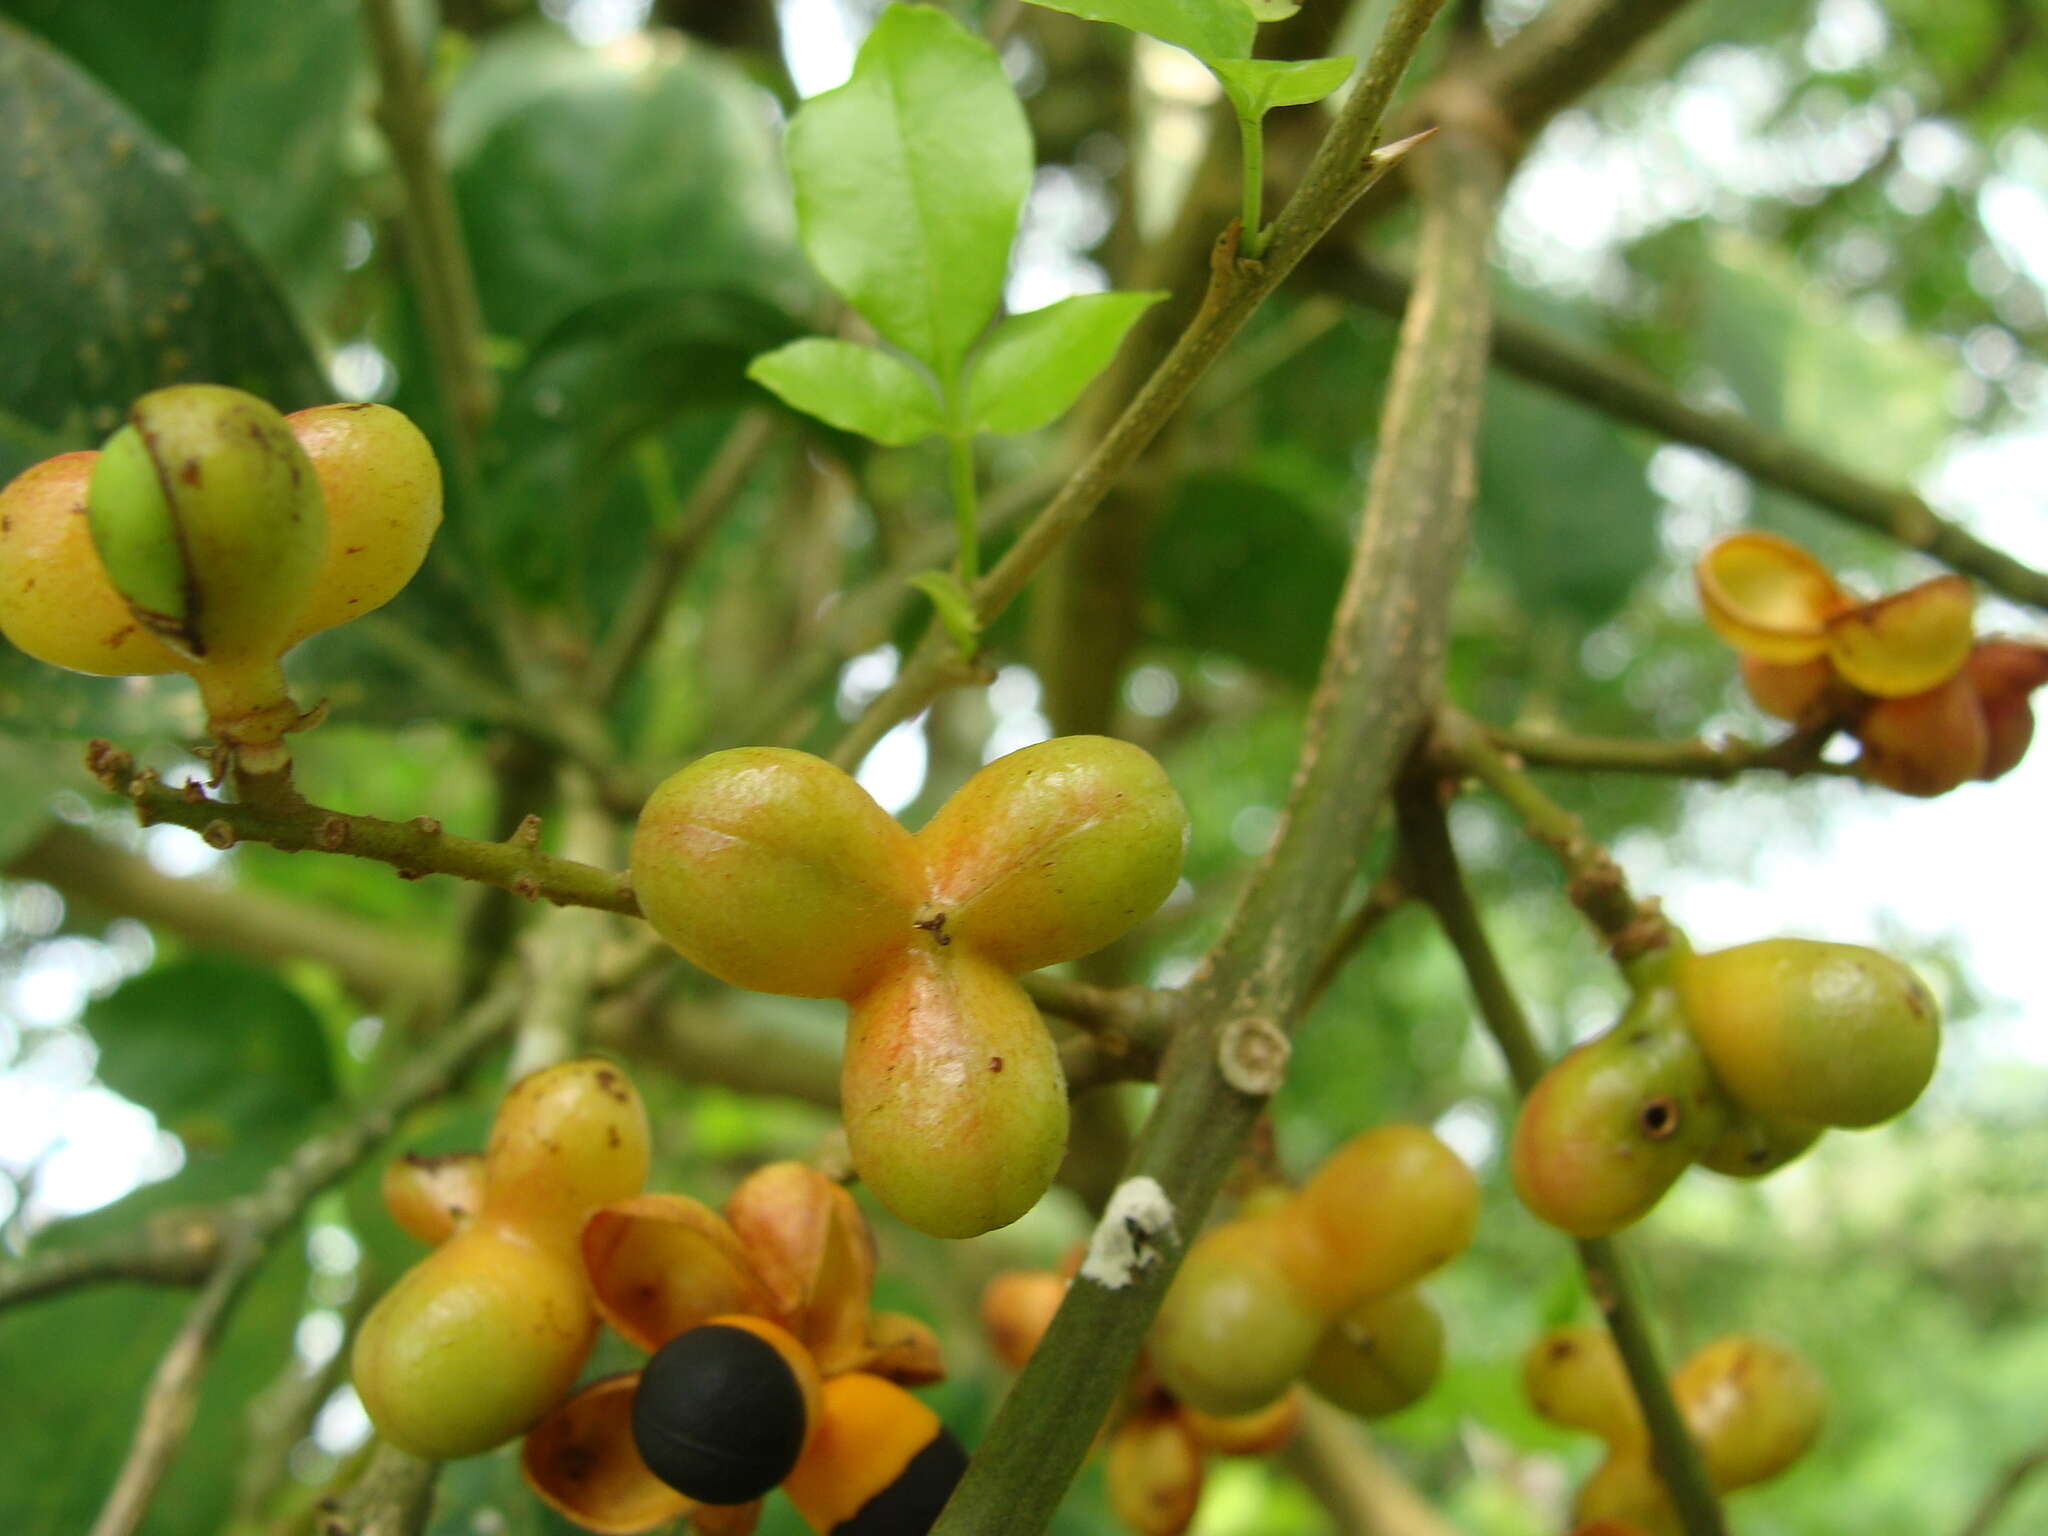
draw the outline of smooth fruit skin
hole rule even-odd
[[[1047,1190],[1065,1150],[1069,1104],[1057,1051],[1034,1006],[1010,974],[961,945],[926,944],[906,952],[876,985],[852,1001],[841,1083],[841,1107],[854,1163],[862,1180],[894,1215],[929,1235],[962,1239],[1006,1225],[1026,1213]]]
[[[253,395],[218,385],[181,385],[143,395],[129,408],[127,424],[103,445],[88,491],[88,525],[110,580],[139,620],[174,651],[212,666],[233,668],[276,660],[319,577],[326,546],[322,495],[312,464],[277,411]]]
[[[1372,1129],[1346,1141],[1322,1163],[1296,1196],[1292,1206],[1329,1256],[1322,1273],[1308,1277],[1331,1311],[1407,1286],[1462,1252],[1471,1243],[1478,1217],[1479,1189],[1471,1170],[1438,1137],[1420,1126],[1395,1124]]]
[[[1612,1030],[1571,1050],[1547,1071],[1523,1103],[1512,1138],[1510,1161],[1515,1187],[1528,1209],[1542,1220],[1580,1237],[1598,1237],[1625,1227],[1645,1214],[1689,1165],[1722,1134],[1726,1110],[1702,1049],[1685,1028],[1673,992],[1659,986],[1640,995]]]
[[[444,1461],[479,1454],[528,1429],[569,1389],[581,1368],[596,1328],[579,1262],[557,1245],[539,1246],[496,1224],[466,1229],[409,1271],[374,1307],[356,1338],[351,1360],[353,1383],[369,1417],[386,1439],[418,1456]]]
[[[319,581],[292,627],[286,646],[377,609],[401,591],[418,571],[442,519],[443,491],[439,464],[426,438],[402,412],[377,404],[334,404],[298,411],[284,419],[311,462],[324,497],[326,537]]]
[[[1034,1352],[1065,1297],[1069,1281],[1054,1271],[1004,1271],[992,1277],[983,1289],[979,1312],[993,1354],[1012,1370],[1021,1370]]]
[[[149,675],[185,670],[188,663],[145,631],[112,585],[92,543],[87,516],[87,490],[98,455],[95,451],[62,454],[29,467],[0,491],[0,633],[26,654],[51,665],[100,676]]]
[[[1586,1523],[1613,1522],[1646,1536],[1683,1536],[1683,1527],[1669,1495],[1650,1464],[1647,1450],[1613,1451],[1582,1488],[1574,1507],[1574,1521]]]
[[[845,773],[811,754],[780,748],[738,748],[711,754],[664,780],[644,806],[630,847],[631,876],[643,912],[660,936],[699,967],[737,987],[784,995],[850,998],[872,984],[885,964],[918,937],[912,926],[926,893],[910,835]]]
[[[1201,1449],[1178,1413],[1145,1414],[1126,1421],[1112,1437],[1105,1478],[1111,1505],[1119,1521],[1138,1536],[1178,1536],[1191,1524],[1200,1502],[1203,1474]]]
[[[379,1434],[404,1449],[435,1460],[478,1454],[531,1427],[571,1387],[590,1349],[597,1321],[578,1239],[593,1209],[637,1192],[648,1169],[647,1125],[641,1102],[620,1068],[588,1058],[562,1063],[521,1078],[502,1101],[487,1148],[481,1211],[377,1300],[358,1335],[351,1358],[353,1384]]]
[[[1899,793],[1922,798],[1939,796],[1983,774],[1991,754],[1990,734],[1978,695],[1967,674],[1961,672],[1920,694],[1876,700],[1854,729],[1863,749],[1857,763],[1865,778]]]
[[[1826,1386],[1812,1366],[1789,1348],[1754,1336],[1736,1335],[1713,1341],[1690,1357],[1672,1378],[1673,1395],[1701,1449],[1709,1479],[1718,1490],[1738,1489],[1778,1475],[1804,1454],[1818,1434],[1825,1410]]]
[[[1647,1429],[1624,1366],[1607,1329],[1586,1324],[1554,1328],[1539,1338],[1523,1359],[1523,1391],[1536,1414],[1560,1426],[1589,1430],[1617,1449],[1640,1448],[1647,1443]]]
[[[1440,1316],[1424,1297],[1411,1287],[1373,1298],[1349,1309],[1326,1330],[1308,1365],[1304,1379],[1309,1387],[1328,1401],[1360,1417],[1380,1417],[1400,1411],[1426,1395],[1441,1374],[1445,1336]]]
[[[437,1156],[404,1155],[385,1165],[379,1191],[387,1212],[401,1229],[419,1241],[430,1246],[439,1245],[477,1215],[483,1204],[485,1165],[481,1153],[462,1153]]]
[[[1939,1014],[1932,995],[1910,969],[1876,950],[1786,937],[1688,957],[1678,966],[1678,985],[1687,1021],[1727,1093],[1756,1113],[1830,1126],[1859,1127],[1877,1124],[1902,1112],[1917,1098],[1932,1076],[1939,1050]]]
[[[1330,1320],[1329,1312],[1296,1278],[1303,1265],[1288,1258],[1299,1242],[1282,1215],[1228,1222],[1197,1239],[1170,1286],[1149,1335],[1149,1357],[1158,1379],[1182,1402],[1209,1415],[1234,1416],[1258,1411],[1282,1396],[1311,1358]]]
[[[1015,974],[1091,954],[1130,930],[1162,904],[1178,880],[1189,832],[1186,810],[1158,763],[1140,748],[1108,737],[1074,736],[1043,742],[998,759],[972,776],[915,837],[929,876],[931,901],[949,939],[971,945]]]
[[[1820,1138],[1823,1128],[1811,1122],[1761,1115],[1739,1104],[1730,1105],[1723,1134],[1699,1157],[1701,1165],[1724,1176],[1747,1179],[1764,1177],[1803,1155]]]

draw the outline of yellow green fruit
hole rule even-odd
[[[127,423],[103,445],[88,491],[88,518],[93,541],[113,586],[144,626],[180,655],[223,668],[275,660],[316,586],[326,546],[322,495],[310,461],[279,413],[253,395],[218,385],[181,385],[144,395],[130,407]]]
[[[1762,1115],[1739,1104],[1730,1104],[1722,1134],[1699,1158],[1701,1165],[1725,1176],[1749,1179],[1764,1177],[1804,1154],[1820,1137],[1823,1128],[1810,1122]]]
[[[1523,1390],[1536,1414],[1559,1426],[1588,1430],[1615,1447],[1632,1448],[1646,1445],[1647,1434],[1641,1411],[1620,1357],[1606,1328],[1577,1324],[1548,1330],[1529,1350],[1523,1360]]]
[[[1308,1386],[1325,1399],[1354,1414],[1370,1418],[1396,1413],[1424,1397],[1441,1374],[1445,1336],[1440,1316],[1420,1292],[1411,1287],[1366,1300],[1345,1312],[1326,1330],[1308,1364],[1304,1378]]]
[[[442,481],[438,462],[426,438],[402,412],[377,404],[332,404],[291,413],[284,420],[312,463],[325,503],[325,541],[319,580],[291,627],[285,648],[306,637],[369,613],[395,597],[419,569],[442,519]]]
[[[1090,954],[1130,930],[1163,903],[1178,878],[1189,831],[1185,809],[1159,764],[1140,748],[1108,737],[1074,736],[1043,742],[1002,757],[971,776],[915,838],[929,880],[930,900],[949,939],[972,946],[1015,974]]]
[[[1177,1536],[1188,1528],[1199,1505],[1203,1479],[1201,1448],[1179,1415],[1172,1413],[1142,1414],[1125,1421],[1111,1438],[1105,1480],[1112,1508],[1125,1528],[1142,1536]]]
[[[1545,1221],[1579,1237],[1601,1236],[1627,1226],[1645,1214],[1688,1166],[1720,1137],[1727,1113],[1702,1047],[1688,1032],[1672,991],[1657,986],[1641,994],[1612,1030],[1575,1048],[1547,1070],[1523,1103],[1512,1138],[1510,1164],[1516,1190],[1529,1210]]]
[[[1746,1334],[1715,1340],[1692,1355],[1672,1377],[1672,1394],[1700,1448],[1710,1481],[1720,1490],[1741,1488],[1778,1475],[1804,1454],[1817,1436],[1825,1410],[1826,1388],[1818,1373],[1802,1357],[1783,1345]]]
[[[184,670],[189,663],[145,631],[110,582],[90,537],[86,494],[98,453],[80,452],[60,455],[29,467],[0,491],[0,633],[25,653],[48,664],[101,676],[157,674]]]
[[[1905,1110],[1932,1077],[1939,1049],[1939,1015],[1933,997],[1911,970],[1882,953],[1862,947],[1798,939],[1774,939],[1683,959],[1677,972],[1686,1021],[1728,1094],[1758,1114],[1831,1126],[1858,1127],[1876,1124]]]
[[[470,1227],[427,1256],[377,1302],[356,1338],[351,1359],[353,1384],[381,1436],[417,1456],[443,1461],[478,1454],[526,1430],[570,1388],[580,1371],[596,1330],[579,1261],[560,1245],[535,1246],[516,1231],[495,1225]]]
[[[1478,1184],[1465,1163],[1432,1133],[1417,1125],[1393,1124],[1368,1130],[1342,1143],[1309,1178],[1292,1202],[1298,1218],[1314,1233],[1328,1259],[1320,1273],[1306,1277],[1331,1310],[1340,1310],[1360,1298],[1398,1290],[1447,1262],[1468,1247],[1476,1228],[1479,1200]]]
[[[810,997],[851,997],[873,983],[886,963],[918,937],[912,926],[925,891],[910,835],[844,772],[807,753],[779,748],[741,748],[710,754],[663,781],[643,808],[630,849],[631,876],[643,912],[662,938],[698,966],[733,985],[765,992]]]
[[[1574,1505],[1573,1520],[1583,1523],[1613,1522],[1642,1536],[1684,1536],[1682,1524],[1669,1495],[1650,1464],[1646,1448],[1612,1451],[1583,1487]]]
[[[1227,1417],[1250,1413],[1276,1401],[1302,1372],[1330,1322],[1330,1312],[1300,1284],[1299,1237],[1283,1215],[1233,1221],[1209,1230],[1192,1246],[1168,1290],[1149,1336],[1149,1358],[1160,1381],[1182,1402],[1205,1413]]]
[[[841,1107],[853,1159],[864,1184],[899,1218],[931,1236],[963,1238],[1004,1226],[1026,1213],[1046,1191],[1064,1152],[1068,1126],[1068,1101],[1059,1057],[1035,1007],[1010,974],[962,945],[924,944],[907,952],[875,985],[852,1001],[841,1083]]]

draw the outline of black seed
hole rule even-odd
[[[787,1477],[801,1450],[807,1428],[802,1390],[786,1358],[768,1342],[748,1329],[713,1323],[688,1330],[657,1351],[644,1371],[633,1402],[632,1431],[641,1457],[658,1478],[685,1495],[708,1504],[739,1504],[762,1496]]]
[[[833,1528],[832,1536],[924,1536],[935,1523],[968,1464],[966,1451],[948,1429],[941,1426],[931,1441],[912,1457],[895,1479],[850,1517]]]

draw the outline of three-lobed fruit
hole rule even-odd
[[[1932,1076],[1939,1049],[1939,1015],[1933,997],[1910,969],[1882,953],[1858,946],[1783,937],[1681,959],[1676,982],[1687,1023],[1727,1094],[1758,1114],[1826,1126],[1866,1127],[1898,1115],[1916,1099]]]
[[[1604,1236],[1639,1219],[1722,1133],[1726,1110],[1704,1051],[1688,1029],[1672,989],[1655,985],[1640,993],[1614,1028],[1568,1052],[1545,1073],[1523,1103],[1512,1136],[1510,1166],[1516,1189],[1527,1208],[1548,1223],[1580,1237]]]
[[[1192,1408],[1215,1415],[1244,1415],[1274,1402],[1308,1367],[1325,1335],[1352,1307],[1403,1288],[1468,1245],[1476,1223],[1478,1188],[1468,1168],[1434,1136],[1418,1127],[1388,1125],[1344,1142],[1293,1197],[1211,1229],[1192,1245],[1154,1320],[1148,1347],[1153,1368],[1164,1386]]]
[[[965,1237],[1014,1221],[1045,1192],[1065,1147],[1066,1087],[1049,1034],[1014,977],[1020,971],[1086,953],[1122,933],[1171,891],[1186,838],[1186,816],[1159,767],[1139,749],[1107,738],[1078,736],[1037,744],[982,768],[914,839],[841,770],[799,751],[750,747],[713,754],[670,776],[645,805],[631,845],[632,879],[644,914],[670,946],[721,979],[759,991],[846,999],[851,1015],[840,1091],[854,1162],[864,1181],[897,1216],[933,1235]]]
[[[606,1062],[582,1059],[525,1077],[508,1094],[492,1127],[480,1210],[377,1301],[358,1334],[351,1357],[352,1379],[368,1415],[387,1440],[415,1454],[440,1461],[480,1453],[528,1428],[569,1389],[588,1352],[597,1326],[578,1242],[583,1222],[595,1207],[637,1192],[647,1173],[649,1150],[645,1112],[622,1071]]]

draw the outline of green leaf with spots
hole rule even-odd
[[[1108,364],[1126,335],[1144,311],[1167,296],[1162,292],[1078,294],[1035,311],[1008,317],[998,325],[974,361],[969,389],[968,424],[979,430],[1001,433],[1028,433],[1048,424],[1068,410],[1082,391]]]
[[[990,320],[1001,294],[1011,245],[1032,177],[1033,151],[1024,113],[994,51],[937,8],[896,5],[886,10],[863,46],[848,84],[808,100],[789,125],[786,146],[804,249],[821,275],[887,339],[926,364],[949,389],[965,354]]]
[[[904,446],[944,431],[944,423],[932,384],[898,357],[877,348],[835,339],[805,338],[754,359],[747,375],[791,406],[843,430],[855,432],[888,446]]]
[[[207,381],[234,384],[289,410],[330,398],[330,388],[272,279],[200,190],[186,162],[91,79],[37,38],[0,20],[0,143],[7,147],[9,171],[0,187],[0,334],[0,411],[45,442],[88,447],[110,432],[133,397],[174,382]]]

